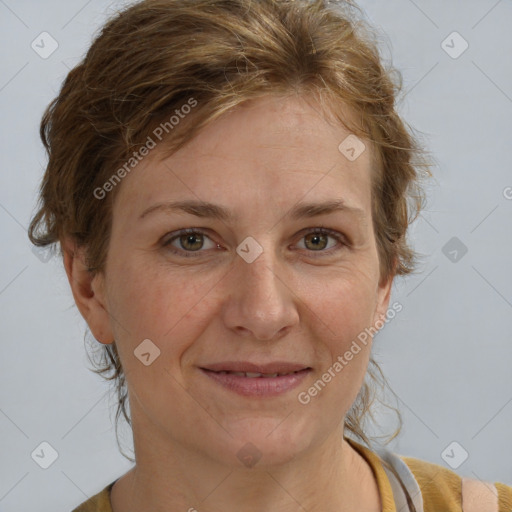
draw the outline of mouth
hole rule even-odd
[[[203,374],[223,388],[247,397],[258,397],[262,398],[282,395],[298,386],[313,369],[310,367],[287,363],[275,363],[268,365],[255,365],[251,363],[225,363],[199,368]]]
[[[256,363],[249,361],[223,361],[225,362],[213,363],[200,367],[206,370],[217,372],[254,374],[253,373],[261,374],[265,376],[274,376],[274,374],[282,375],[294,373],[311,367],[305,364],[282,361],[277,361],[265,363]]]
[[[248,372],[224,371],[215,371],[215,373],[222,375],[235,375],[240,377],[253,378],[270,378],[279,377],[296,374],[308,369],[306,369],[293,372],[279,373],[270,373]],[[209,372],[213,370],[202,369]]]

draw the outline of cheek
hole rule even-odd
[[[317,380],[307,389],[302,389],[303,393],[301,400],[306,400],[319,416],[325,415],[325,422],[338,421],[346,413],[356,398],[364,381],[371,352],[371,337],[369,328],[372,324],[374,305],[373,287],[371,282],[354,277],[353,279],[336,279],[314,286],[307,305],[311,309],[310,318],[310,325],[316,326],[311,333],[319,343],[315,344],[315,357],[318,364]],[[331,411],[327,416],[324,411]]]
[[[352,272],[315,284],[310,282],[307,303],[310,310],[310,325],[315,326],[311,333],[319,342],[315,344],[316,352],[315,357],[319,364],[319,377],[328,389],[319,393],[316,402],[317,406],[321,407],[327,403],[338,411],[345,411],[349,404],[355,399],[364,380],[371,351],[371,338],[369,329],[372,325],[375,302],[374,283],[352,268]],[[319,383],[320,390],[324,384]]]
[[[319,342],[315,344],[315,355],[318,371],[309,385],[299,389],[297,396],[299,411],[318,419],[317,427],[329,432],[342,421],[359,393],[364,382],[371,351],[371,337],[366,330],[371,325],[372,309],[369,303],[367,290],[363,286],[354,287],[345,282],[345,286],[335,282],[325,286],[323,292],[323,300],[316,301],[312,306],[320,321],[316,321],[317,329],[314,334]]]
[[[327,333],[341,340],[356,334],[361,330],[370,325],[372,321],[376,298],[375,293],[376,284],[366,275],[353,268],[348,270],[332,274],[330,278],[304,280],[303,292],[301,298],[311,312],[318,318],[317,323],[324,326]]]
[[[111,287],[115,291],[109,302],[109,306],[114,330],[117,335],[116,339],[123,339],[123,345],[133,350],[145,339],[150,339],[163,351],[168,351],[171,346],[174,352],[180,351],[180,339],[184,343],[191,336],[187,333],[197,332],[200,327],[200,318],[206,316],[211,303],[210,291],[218,280],[205,275],[203,279],[187,275],[156,266],[152,269],[142,265],[130,267],[126,262],[113,276]]]

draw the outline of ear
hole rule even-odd
[[[392,286],[395,274],[396,264],[395,260],[392,271],[387,279],[388,280],[380,280],[377,290],[377,300],[376,309],[374,314],[373,325],[375,326],[378,320],[384,321],[386,319],[386,315],[389,305],[391,293]]]
[[[88,270],[84,256],[84,250],[78,247],[76,243],[70,238],[66,238],[62,243],[64,265],[71,288],[75,302],[81,314],[86,321],[90,329],[96,340],[104,344],[110,344],[115,340],[111,329],[110,320],[110,316],[106,308],[104,275],[98,272],[94,274]]]

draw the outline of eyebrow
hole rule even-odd
[[[238,217],[230,212],[227,208],[209,202],[194,200],[185,200],[181,201],[174,201],[155,204],[147,209],[140,215],[139,219],[142,219],[151,213],[159,211],[169,212],[180,211],[202,218],[214,218],[223,221],[236,221]],[[344,200],[339,199],[335,200],[331,200],[320,203],[299,203],[287,213],[286,217],[296,220],[330,214],[341,211],[355,215],[363,220],[365,219],[365,211],[361,208],[349,205]]]

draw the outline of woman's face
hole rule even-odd
[[[167,447],[177,446],[231,465],[261,457],[259,464],[284,462],[323,444],[329,436],[341,436],[344,417],[362,386],[372,345],[359,343],[360,349],[348,363],[344,357],[358,335],[385,315],[392,281],[379,285],[379,264],[371,217],[370,177],[372,172],[369,146],[354,160],[350,148],[340,152],[339,146],[349,134],[341,127],[328,124],[305,99],[265,97],[251,102],[212,123],[184,148],[165,160],[157,161],[158,146],[123,179],[114,207],[112,230],[105,275],[96,277],[96,294],[109,313],[90,322],[104,341],[115,339],[127,380],[135,435]],[[279,364],[265,374],[308,368],[293,377],[251,377],[214,373],[223,369],[255,370],[246,363],[257,365]],[[319,214],[323,203],[344,202],[347,208]],[[172,208],[164,204],[209,202],[213,207]],[[330,369],[331,379],[314,392],[307,391]],[[344,358],[343,370],[333,370],[339,358]],[[328,234],[311,233],[317,228],[324,228]],[[195,232],[179,237],[185,227]],[[221,209],[227,216],[221,219],[217,214]]]

